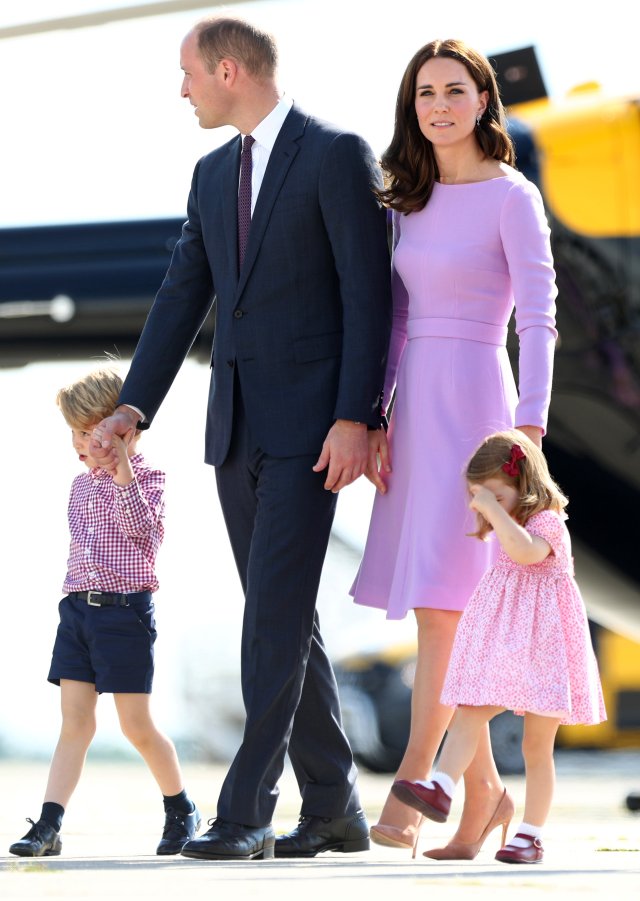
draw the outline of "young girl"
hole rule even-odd
[[[502,846],[495,859],[507,863],[533,863],[543,860],[541,833],[551,805],[554,783],[553,745],[559,724],[597,724],[606,718],[597,666],[590,640],[585,608],[574,578],[569,534],[564,523],[567,501],[550,476],[543,453],[519,430],[508,430],[488,436],[467,465],[466,476],[472,498],[470,506],[479,515],[475,537],[484,540],[493,529],[502,548],[497,560],[480,581],[459,622],[440,703],[457,708],[433,778],[427,782],[395,781],[392,791],[397,798],[438,823],[447,819],[455,786],[473,759],[481,730],[491,718],[508,708],[524,716],[523,754],[526,767],[526,790],[524,820],[509,843],[504,845],[509,822],[503,822]]]

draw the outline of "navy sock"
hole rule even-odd
[[[171,807],[180,813],[188,814],[192,813],[195,808],[195,806],[188,796],[185,788],[179,794],[172,796],[163,796],[163,801],[165,812]]]
[[[62,806],[54,802],[44,802],[42,808],[40,819],[42,820],[52,827],[56,832],[60,832],[63,818],[65,811]]]

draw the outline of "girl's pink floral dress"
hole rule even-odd
[[[559,717],[564,724],[596,724],[606,719],[597,665],[591,642],[585,607],[573,574],[570,537],[561,514],[548,510],[532,515],[524,528],[547,541],[553,552],[541,563],[528,565],[517,564],[501,549],[496,563],[485,573],[474,592],[460,620],[441,698],[444,705],[501,706],[519,713],[529,712]]]

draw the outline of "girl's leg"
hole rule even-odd
[[[156,727],[151,714],[150,705],[151,695],[142,693],[116,693],[114,699],[122,732],[142,756],[159,786],[163,796],[174,796],[180,794],[184,788],[182,774],[173,742]]]
[[[456,784],[470,766],[476,755],[480,739],[483,734],[491,718],[501,712],[502,708],[483,706],[476,707],[468,706],[462,706],[457,709],[449,726],[448,732],[437,765],[437,770],[447,774]]]
[[[494,760],[491,745],[488,721],[480,730],[475,755],[464,774],[465,798],[460,823],[452,841],[471,843],[476,842],[488,822],[488,817],[492,816],[503,794],[503,785]]]
[[[407,748],[395,778],[413,781],[426,779],[432,769],[435,757],[454,710],[441,705],[439,701],[460,616],[459,612],[424,608],[415,610],[418,627],[418,655],[412,696],[411,727]],[[501,799],[504,789],[492,755],[488,724],[482,728],[478,741],[476,755],[465,773],[465,801],[461,820],[455,839],[461,842],[475,842],[482,833]],[[380,824],[388,824],[401,831],[418,827],[421,815],[389,795],[380,816]]]
[[[81,775],[87,751],[95,733],[96,725],[96,708],[98,696],[94,684],[72,680],[60,679],[61,697],[62,724],[60,736],[51,763],[44,801],[57,803],[65,809]]]
[[[555,784],[555,770],[553,752],[555,737],[561,720],[551,717],[527,713],[524,718],[524,731],[522,749],[525,762],[526,780],[524,822],[541,828],[546,822],[551,806]]]
[[[460,613],[426,608],[415,610],[418,628],[418,651],[411,705],[411,728],[406,750],[396,775],[396,779],[423,780],[428,777],[441,742],[454,710],[439,703],[442,689]],[[421,819],[420,814],[403,804],[390,794],[380,815],[380,824],[392,826],[400,830],[418,826]]]

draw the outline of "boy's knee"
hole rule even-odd
[[[124,736],[134,747],[139,748],[147,747],[153,744],[159,740],[159,734],[152,723],[128,722],[121,722],[121,729]]]
[[[62,722],[62,733],[68,737],[83,737],[89,742],[92,740],[96,732],[97,725],[95,716],[78,715],[74,713],[64,715]]]

